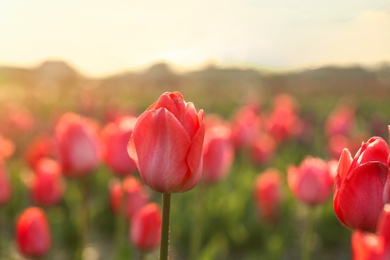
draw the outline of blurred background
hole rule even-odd
[[[124,115],[138,116],[165,91],[180,91],[187,101],[193,102],[197,109],[204,109],[206,117],[214,113],[234,131],[236,125],[254,126],[257,141],[263,133],[268,138],[259,140],[258,156],[253,155],[254,145],[242,146],[234,143],[234,159],[224,179],[212,184],[201,184],[190,192],[172,195],[171,259],[189,259],[194,227],[200,225],[202,234],[197,246],[197,259],[300,259],[306,215],[311,208],[295,198],[287,183],[287,169],[289,165],[299,165],[306,156],[318,157],[326,161],[338,160],[341,150],[346,146],[354,154],[362,142],[375,135],[388,140],[390,72],[390,4],[386,0],[360,1],[212,1],[66,1],[60,3],[46,0],[35,2],[18,0],[0,2],[0,135],[11,142],[14,148],[3,160],[12,189],[12,197],[0,207],[0,237],[5,259],[24,259],[18,252],[14,236],[16,219],[25,207],[37,204],[31,200],[28,177],[31,167],[26,159],[29,148],[37,137],[43,134],[52,136],[59,117],[68,111],[93,119],[100,128]],[[135,255],[131,248],[116,254],[117,219],[110,205],[109,184],[114,176],[103,160],[90,179],[90,227],[86,259],[127,259]],[[313,259],[349,259],[351,232],[340,224],[334,212],[331,191],[328,200],[317,208],[312,247]],[[46,259],[71,259],[77,228],[71,223],[76,218],[68,209],[78,203],[77,184],[70,182],[61,202],[46,209],[54,241]],[[280,172],[283,197],[277,220],[263,221],[256,202],[255,179],[271,166]],[[149,189],[151,200],[160,205],[160,196]],[[249,114],[254,118],[239,121]],[[152,252],[149,259],[155,259],[156,255]],[[128,248],[133,247],[126,237]],[[202,205],[200,210],[193,205]],[[132,173],[138,179],[138,173]]]

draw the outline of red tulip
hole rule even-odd
[[[24,256],[29,257],[40,257],[46,254],[49,250],[51,246],[51,237],[49,224],[46,217],[45,213],[40,208],[34,207],[30,207],[25,210],[19,217],[16,224],[16,234],[17,242],[19,250]]]
[[[197,113],[194,104],[185,102],[182,95],[178,92],[166,92],[138,118],[128,145],[128,151],[131,158],[135,161],[143,181],[154,190],[163,193],[185,192],[193,188],[199,181],[201,177],[202,163],[202,152],[205,128],[203,120],[204,117],[202,109]]]
[[[55,143],[54,138],[48,135],[41,135],[37,137],[28,145],[28,146],[25,154],[26,160],[29,166],[33,169],[35,169],[36,164],[41,158],[46,157],[55,157]]]
[[[154,249],[160,244],[161,226],[162,222],[162,218],[159,207],[154,203],[149,203],[136,213],[131,223],[130,235],[130,239],[135,246],[140,250],[145,251],[149,251]]]
[[[6,169],[4,163],[5,162],[0,161],[0,206],[4,205],[6,203],[10,200],[12,189],[11,191],[11,186],[8,179]]]
[[[98,139],[93,127],[89,124],[87,120],[78,115],[70,113],[67,113],[62,116],[58,122],[55,129],[56,138],[58,146],[59,160],[63,170],[63,174],[69,177],[77,177],[91,173],[98,165],[99,161],[98,144]]]
[[[230,137],[230,129],[222,124],[217,124],[206,128],[204,141],[203,152],[203,172],[202,177],[203,181],[210,183],[216,182],[221,180],[226,177],[233,162],[234,156],[234,149],[233,144]]]
[[[124,211],[127,218],[131,219],[134,215],[137,212],[145,205],[149,202],[150,198],[149,194],[142,184],[135,178],[131,176],[129,176],[124,179],[122,186],[120,182],[115,182],[110,185],[110,198],[111,206],[114,212],[118,212],[121,206],[120,204],[123,198],[124,200]]]
[[[260,118],[257,113],[258,108],[257,105],[252,104],[248,104],[240,108],[235,114],[232,125],[232,138],[235,148],[240,149],[246,147],[251,144],[256,137],[260,128],[261,123]]]
[[[254,163],[258,164],[262,164],[268,161],[273,155],[276,148],[276,143],[274,139],[270,136],[267,134],[259,134],[255,141],[252,142],[250,148],[251,146],[251,156]]]
[[[279,213],[282,200],[282,192],[281,179],[279,171],[275,169],[268,169],[256,178],[255,187],[255,200],[259,214],[260,218],[272,223],[276,221],[279,217]]]
[[[31,190],[31,195],[34,202],[40,205],[45,206],[50,206],[54,205],[59,202],[62,198],[65,190],[65,184],[62,179],[61,171],[60,167],[58,163],[52,159],[46,158],[42,158],[36,165],[35,174],[32,181]]]
[[[355,260],[385,260],[390,259],[390,205],[385,205],[385,206],[379,218],[379,221],[377,227],[377,234],[362,232],[364,231],[356,230],[354,231],[351,239],[353,258]]]
[[[136,118],[131,116],[126,116],[118,119],[114,122],[107,124],[102,133],[102,137],[104,145],[103,154],[103,158],[107,165],[112,171],[114,173],[119,176],[124,176],[131,173],[135,172],[137,168],[136,167],[134,162],[129,156],[127,149],[127,144],[130,137],[132,133]]]
[[[387,160],[389,156],[389,148],[385,140],[379,137],[373,137],[367,141],[369,142],[363,143],[353,160],[348,149],[344,149],[339,161],[338,168],[338,172],[335,180],[334,197],[334,209],[337,216],[341,223],[348,228],[353,229],[357,228],[363,231],[375,231],[379,215],[388,199],[389,195],[384,191],[387,180],[388,172]]]
[[[307,204],[312,206],[320,204],[325,202],[329,196],[333,186],[333,179],[327,163],[319,158],[308,157],[304,159],[299,167],[291,166],[288,167],[288,184],[294,195],[303,202]]]

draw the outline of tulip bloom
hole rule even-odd
[[[10,200],[12,189],[11,191],[11,186],[8,179],[6,169],[4,164],[5,163],[0,161],[0,206],[4,205],[4,204]]]
[[[217,124],[206,128],[204,143],[203,154],[203,171],[202,178],[204,182],[213,183],[223,179],[228,173],[231,166],[233,162],[234,156],[234,147],[230,137],[230,129],[225,126],[221,124]]]
[[[154,203],[149,203],[136,213],[131,223],[130,236],[130,240],[139,250],[144,251],[149,251],[155,249],[160,243],[160,239],[162,218],[159,207]]]
[[[380,216],[377,228],[377,234],[370,233],[366,233],[356,229],[353,233],[351,241],[352,247],[353,260],[385,260],[390,259],[390,205],[386,205],[383,210]]]
[[[276,143],[275,141],[270,135],[266,134],[259,134],[255,141],[252,142],[250,146],[250,150],[252,159],[254,163],[258,164],[262,164],[268,161],[273,155],[276,148]]]
[[[118,119],[114,122],[107,124],[102,133],[102,137],[104,145],[103,154],[103,159],[107,165],[112,171],[115,174],[119,176],[124,176],[131,173],[135,172],[137,168],[133,160],[129,156],[127,149],[127,144],[132,132],[137,118],[130,116],[126,116]]]
[[[199,181],[201,177],[202,163],[202,154],[204,135],[205,131],[203,110],[196,112],[194,105],[190,102],[185,102],[182,95],[178,92],[166,92],[159,97],[158,101],[153,104],[143,113],[139,117],[135,125],[128,144],[128,151],[131,158],[135,161],[143,181],[154,190],[163,193],[185,192],[193,188]]]
[[[279,216],[279,212],[282,200],[282,190],[280,173],[275,169],[268,169],[256,178],[254,195],[255,197],[255,203],[256,203],[260,218],[264,219],[269,222],[275,222]]]
[[[47,158],[42,158],[37,162],[34,176],[31,187],[31,196],[34,202],[40,205],[45,206],[50,206],[54,205],[59,202],[62,198],[65,190],[65,184],[62,179],[61,170],[59,164],[55,161],[51,159]]]
[[[290,188],[296,197],[308,205],[313,206],[323,203],[327,200],[333,186],[333,179],[327,163],[319,158],[307,157],[303,161],[299,167],[289,166],[288,171],[288,184]]]
[[[348,149],[344,149],[339,161],[338,168],[338,172],[335,180],[334,197],[334,209],[337,216],[341,223],[348,228],[371,232],[375,231],[379,215],[388,199],[389,194],[384,192],[388,176],[388,169],[387,162],[389,155],[389,148],[385,140],[379,137],[373,137],[367,141],[369,142],[363,143],[353,160]]]
[[[112,210],[116,212],[120,211],[120,204],[123,199],[124,201],[124,209],[125,216],[130,220],[134,215],[137,212],[145,205],[149,202],[150,196],[148,192],[142,184],[135,178],[131,176],[129,176],[124,179],[122,186],[120,182],[115,182],[110,185],[110,199]]]
[[[46,254],[49,250],[51,246],[51,237],[49,224],[46,217],[44,211],[39,208],[35,207],[30,207],[25,210],[19,217],[16,224],[16,235],[17,243],[19,250],[24,256],[29,257],[40,257]]]
[[[63,174],[69,177],[79,177],[90,173],[97,167],[99,162],[98,139],[93,127],[87,120],[78,115],[70,113],[66,113],[61,117],[56,126],[55,130],[56,138],[58,146],[59,160],[63,170]]]
[[[50,157],[56,157],[55,154],[55,141],[53,137],[48,135],[42,135],[35,137],[31,143],[29,143],[26,149],[25,156],[28,165],[33,169],[35,169],[35,165],[38,163],[41,158]]]

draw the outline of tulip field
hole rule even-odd
[[[243,259],[253,260],[264,259],[390,259],[390,206],[386,205],[390,198],[388,179],[390,113],[386,96],[322,94],[295,95],[294,91],[268,92],[261,88],[210,88],[180,85],[145,86],[137,89],[123,86],[96,86],[97,82],[87,81],[74,85],[45,89],[0,81],[0,259],[87,259],[170,259],[174,260]]]

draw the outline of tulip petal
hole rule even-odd
[[[191,145],[191,141],[186,132],[175,116],[166,109],[162,108],[152,111],[146,111],[138,120],[129,143],[129,153],[133,159],[137,157],[138,167],[143,181],[153,189],[159,192],[170,193],[174,191],[175,187],[179,186],[180,182],[189,170],[186,162],[188,151]],[[138,156],[134,156],[135,151]],[[171,172],[173,168],[175,172]]]
[[[156,110],[160,108],[164,108],[168,110],[170,112],[177,118],[180,123],[181,121],[182,123],[185,112],[185,102],[182,95],[181,94],[177,92],[172,92],[174,93],[165,93],[161,95],[157,102],[156,102],[150,106],[147,110]]]
[[[335,197],[334,204],[335,211],[340,221],[349,228],[358,228],[365,231],[374,232],[376,228],[378,217],[382,210],[384,205],[383,196],[383,192],[387,177],[387,165],[378,162],[372,163],[371,162],[362,165],[354,169],[352,173],[344,180]]]
[[[199,181],[202,175],[203,157],[203,144],[204,140],[205,128],[204,124],[202,124],[197,132],[194,136],[191,143],[187,157],[187,162],[189,167],[189,171],[181,182],[185,185],[181,187],[180,192],[183,192],[192,189]],[[203,114],[203,110],[199,111]]]

